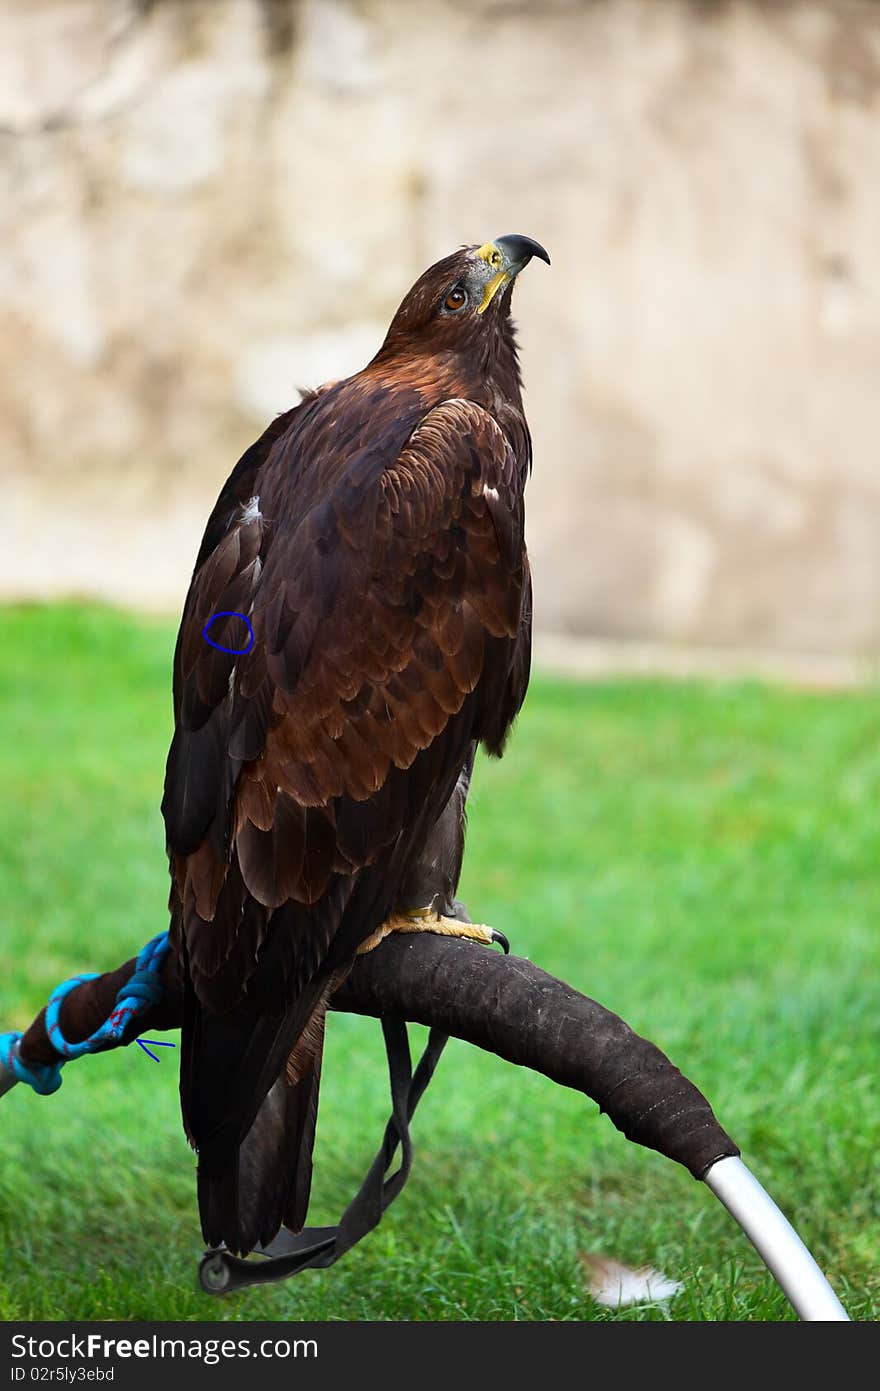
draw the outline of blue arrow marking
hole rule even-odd
[[[143,1040],[139,1038],[135,1040],[145,1053],[158,1063],[161,1059],[153,1053],[147,1045],[148,1043],[153,1047],[168,1047],[175,1048],[175,1043],[155,1040]]]

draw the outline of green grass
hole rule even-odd
[[[880,744],[876,693],[814,694],[747,685],[626,682],[583,686],[536,679],[505,761],[477,766],[463,894],[474,916],[505,928],[515,949],[612,1008],[660,1046],[705,1092],[757,1174],[792,1218],[856,1318],[876,1319],[880,1300],[877,924],[880,901]],[[310,1272],[289,1284],[215,1301],[197,1290],[194,1267],[200,1252],[192,1158],[180,1129],[174,1060],[155,1065],[134,1048],[69,1066],[62,1091],[47,1101],[19,1086],[0,1107],[0,1318],[774,1320],[794,1317],[755,1253],[710,1193],[671,1162],[627,1143],[587,1099],[453,1042],[415,1121],[416,1165],[408,1188],[377,1231],[330,1272]],[[173,624],[75,606],[2,610],[0,862],[2,916],[1,1027],[25,1027],[56,982],[74,971],[113,967],[166,923],[167,878],[159,804],[169,729]],[[352,1194],[376,1146],[388,1106],[382,1045],[375,1022],[336,1016],[330,1022],[319,1133],[314,1221],[333,1221]],[[591,1250],[657,1266],[685,1283],[672,1305],[607,1313],[588,1299],[579,1254]]]

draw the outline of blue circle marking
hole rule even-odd
[[[237,611],[221,611],[213,615],[203,629],[202,635],[206,642],[213,648],[232,655],[243,655],[249,652],[254,644],[254,634],[252,626],[247,616]],[[208,634],[208,630],[216,620],[227,617],[233,617],[241,619],[248,629],[249,639],[247,645],[241,648],[227,647],[213,640]]]

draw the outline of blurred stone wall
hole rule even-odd
[[[529,413],[537,452],[528,515],[540,624],[545,631],[824,652],[878,652],[880,640],[880,5],[869,1],[567,0],[0,0],[0,476],[3,508],[0,595],[98,594],[118,602],[178,610],[207,511],[239,452],[302,386],[357,370],[377,347],[390,314],[418,272],[457,245],[514,230],[538,237],[553,253],[552,271],[536,263],[516,289]]]

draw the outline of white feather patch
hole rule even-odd
[[[588,1273],[588,1289],[594,1300],[605,1307],[616,1308],[643,1302],[662,1302],[670,1299],[682,1290],[683,1285],[648,1266],[630,1268],[612,1258],[590,1253],[581,1253],[581,1259]]]
[[[242,504],[241,511],[241,522],[246,522],[260,518],[261,514],[259,508],[259,496],[255,494],[246,504]]]
[[[499,496],[498,490],[494,487],[489,487],[488,485],[484,485],[483,490],[483,495],[488,498],[494,501],[497,501]]]

